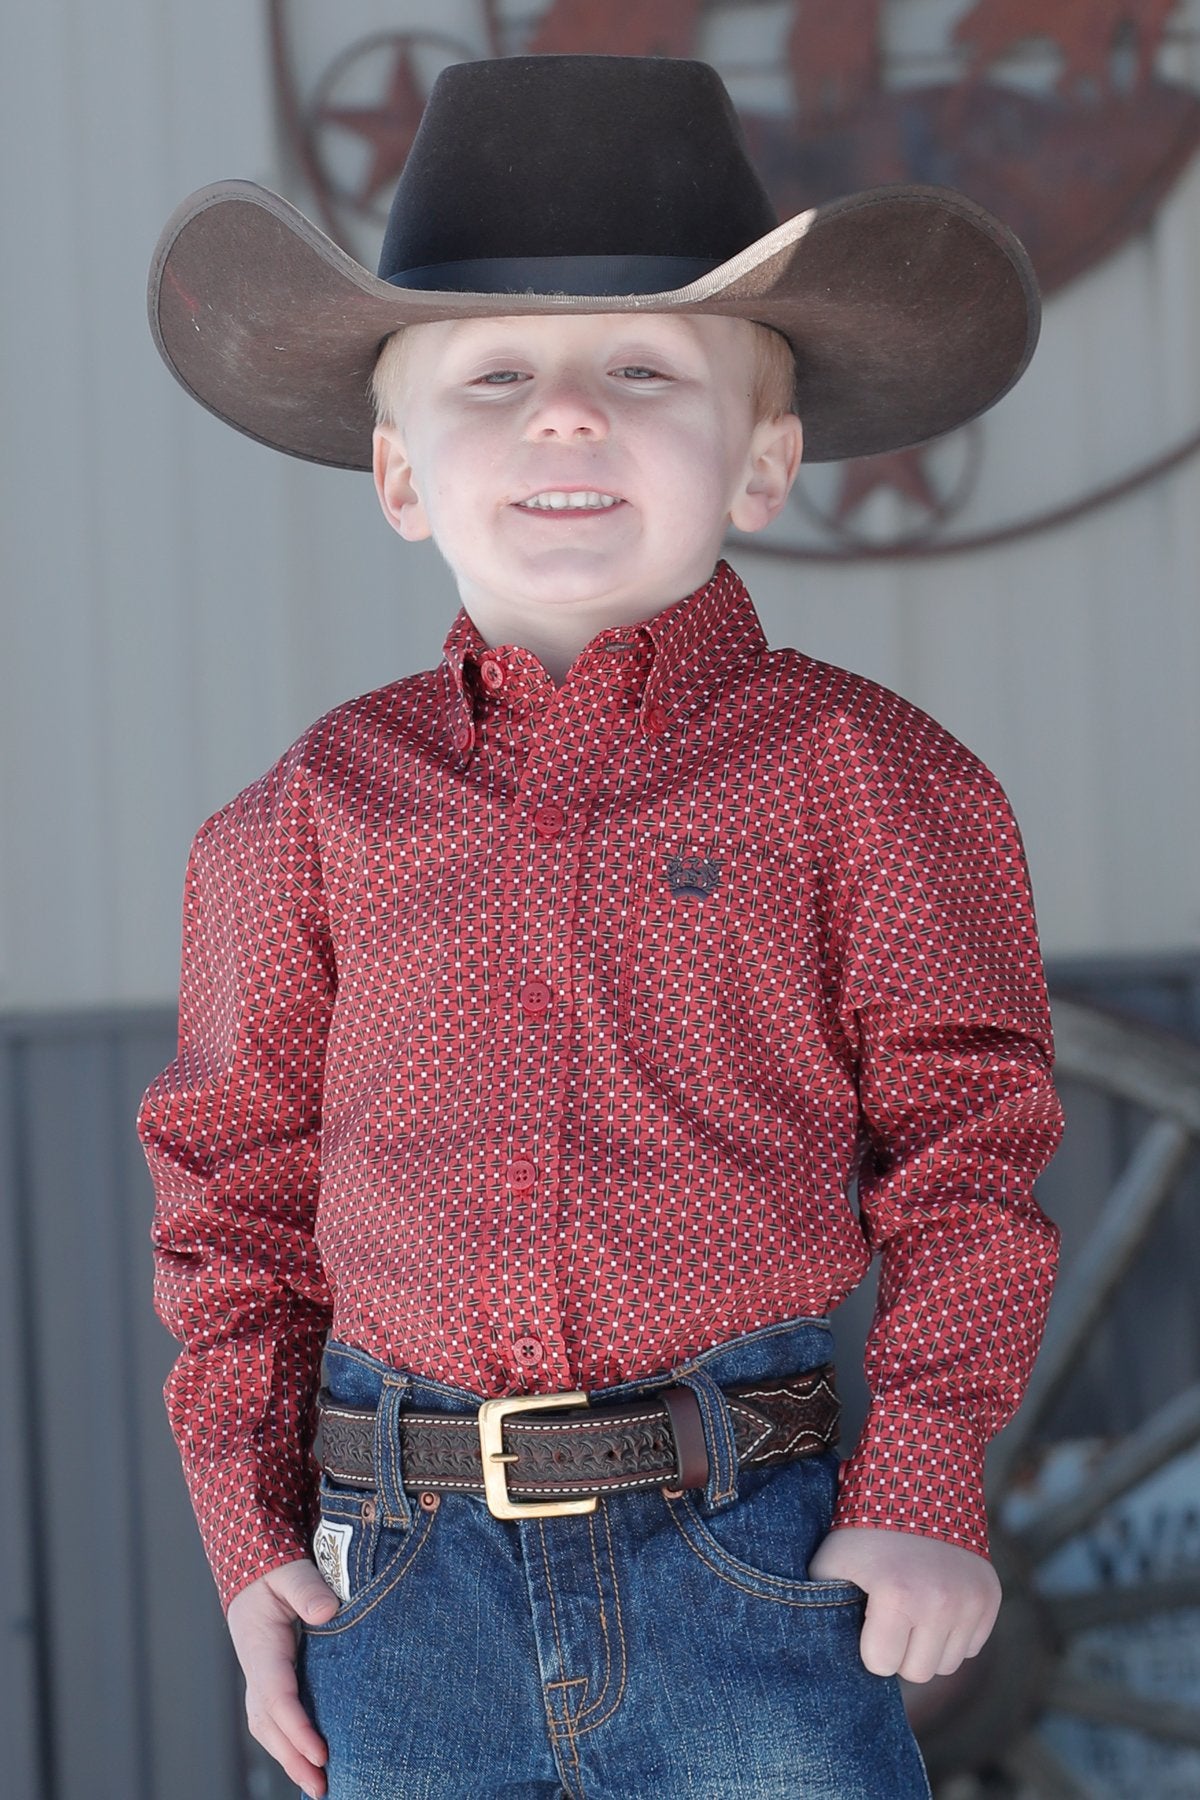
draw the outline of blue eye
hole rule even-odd
[[[627,365],[616,372],[628,375],[635,375],[639,377],[648,377],[652,379],[661,378],[660,371],[646,366],[638,365]]]
[[[513,370],[496,370],[488,373],[479,378],[482,382],[509,385],[512,380],[520,379],[520,372]]]

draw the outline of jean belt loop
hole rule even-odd
[[[409,1527],[412,1523],[412,1510],[402,1483],[400,1419],[411,1390],[411,1382],[407,1376],[387,1376],[384,1381],[375,1416],[374,1463],[385,1524],[392,1527]]]
[[[695,1395],[700,1407],[709,1466],[709,1475],[704,1494],[705,1505],[712,1511],[730,1505],[737,1497],[737,1477],[738,1461],[732,1420],[724,1394],[710,1375],[702,1369],[693,1369],[676,1374],[674,1384],[689,1388]]]

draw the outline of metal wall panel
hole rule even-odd
[[[2,1474],[9,1547],[2,1687],[6,1784],[32,1800],[80,1800],[99,1793],[135,1800],[197,1800],[291,1791],[272,1782],[242,1729],[236,1667],[186,1497],[160,1391],[176,1347],[151,1312],[150,1185],[131,1123],[144,1085],[174,1051],[173,1020],[160,1014],[0,1021],[0,1156],[6,1177],[0,1209],[0,1279],[12,1286],[0,1314],[10,1404],[3,1409]]]
[[[33,1423],[33,1400],[27,1376],[32,1328],[27,1273],[30,1261],[26,1213],[17,1196],[24,1193],[28,1159],[16,1058],[6,1057],[0,1075],[0,1366],[8,1372],[4,1404],[0,1406],[0,1486],[4,1492],[8,1552],[3,1593],[3,1632],[0,1636],[0,1740],[5,1744],[5,1763],[17,1792],[38,1796],[48,1793],[52,1748],[45,1707],[48,1688],[45,1650],[38,1605],[38,1572],[43,1561],[37,1500],[41,1485]]]

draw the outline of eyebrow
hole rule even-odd
[[[543,319],[560,315],[533,314],[526,317],[505,319],[505,333],[494,346],[487,344],[487,331],[497,323],[495,319],[472,319],[455,321],[452,333],[447,341],[450,347],[464,346],[469,352],[481,337],[487,346],[502,355],[518,347],[523,332]],[[666,353],[667,345],[656,346],[644,333],[645,316],[631,313],[627,324],[613,325],[612,334],[617,341],[639,346],[646,352]],[[669,315],[683,327],[686,341],[693,345],[699,341],[699,334],[684,315]],[[585,314],[568,316],[595,317],[600,315]],[[617,315],[623,322],[627,315]]]

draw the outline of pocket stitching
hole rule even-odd
[[[671,1518],[689,1550],[718,1577],[752,1596],[791,1606],[828,1608],[858,1605],[864,1597],[862,1591],[850,1582],[802,1582],[760,1571],[730,1555],[705,1529],[691,1502],[686,1499],[667,1503]]]
[[[417,1526],[410,1528],[411,1534],[374,1578],[326,1624],[303,1626],[306,1635],[331,1636],[353,1628],[388,1595],[410,1570],[419,1552],[428,1540],[435,1515],[428,1511]]]

